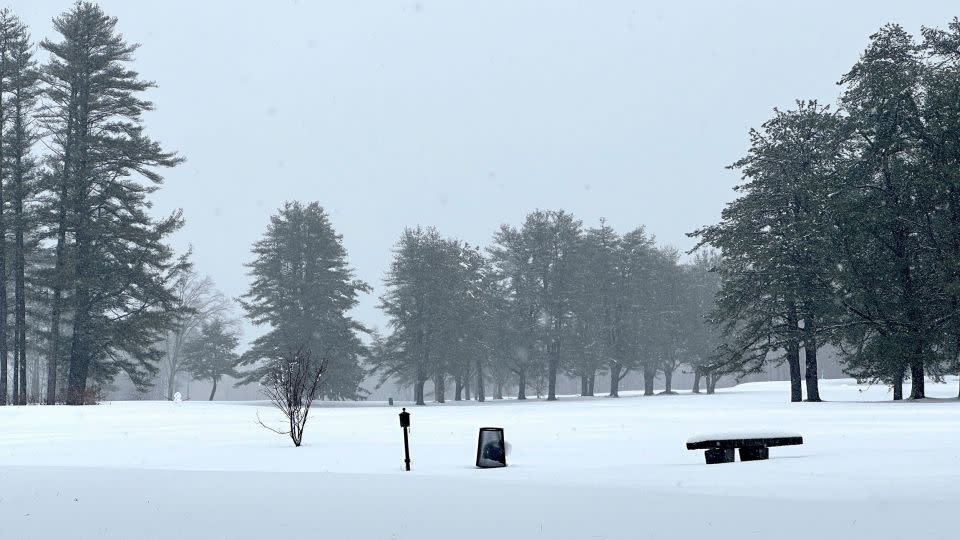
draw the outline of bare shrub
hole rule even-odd
[[[260,425],[269,430],[282,435],[289,435],[297,448],[301,445],[304,430],[310,408],[319,391],[322,377],[326,369],[326,361],[316,362],[312,360],[310,352],[302,349],[292,350],[282,355],[270,369],[262,384],[263,391],[272,403],[288,420],[288,430],[279,430],[266,425],[258,418]]]

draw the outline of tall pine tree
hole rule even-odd
[[[318,203],[287,202],[271,219],[265,235],[253,245],[254,260],[248,265],[252,281],[248,291],[240,300],[246,316],[255,325],[268,327],[267,332],[253,341],[250,349],[242,355],[242,365],[250,367],[239,384],[261,381],[269,375],[272,366],[291,350],[309,351],[311,357],[327,365],[321,395],[328,399],[357,399],[364,373],[359,362],[366,351],[359,337],[366,329],[348,314],[356,304],[358,296],[370,290],[367,284],[354,278],[341,237],[334,230],[325,211]]]
[[[68,310],[71,315],[71,336],[66,401],[70,404],[83,404],[88,381],[105,382],[123,370],[137,385],[146,385],[160,354],[152,345],[171,323],[173,297],[168,287],[186,263],[175,258],[165,238],[183,224],[179,212],[157,222],[148,216],[149,197],[163,180],[156,168],[174,166],[181,160],[145,135],[142,116],[154,106],[140,96],[154,84],[143,80],[129,67],[138,46],[126,43],[116,29],[117,20],[92,3],[78,3],[53,21],[59,40],[44,40],[40,46],[49,53],[49,60],[42,70],[47,104],[42,116],[52,149],[51,165],[56,179],[50,203],[56,208],[56,270],[52,286],[51,348],[48,358],[48,402],[55,400],[56,367],[63,344],[60,335],[61,314]],[[63,305],[64,291],[70,292],[70,305]]]

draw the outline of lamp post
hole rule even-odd
[[[406,471],[411,471],[410,462],[411,464],[408,437],[408,432],[410,425],[410,413],[406,412],[406,408],[403,408],[401,413],[399,413],[400,425],[403,431],[405,456],[405,463]]]

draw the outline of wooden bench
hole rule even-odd
[[[705,459],[707,464],[727,463],[734,462],[734,449],[739,449],[741,461],[767,460],[769,456],[769,447],[776,446],[798,445],[803,444],[803,439],[799,434],[782,432],[774,433],[744,433],[732,433],[701,435],[690,438],[686,444],[687,450],[706,450]]]

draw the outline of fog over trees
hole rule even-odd
[[[712,366],[702,362],[703,346],[693,344],[711,342],[716,331],[703,320],[710,306],[694,293],[710,296],[717,287],[702,256],[699,264],[681,265],[675,250],[658,247],[642,228],[621,236],[605,223],[590,229],[564,211],[536,211],[529,214],[521,228],[501,227],[488,250],[481,250],[428,228],[407,229],[399,239],[381,303],[390,318],[388,333],[376,336],[368,360],[383,382],[393,380],[414,386],[414,401],[424,403],[424,386],[430,382],[436,402],[447,401],[446,388],[452,383],[454,400],[486,397],[489,392],[496,399],[511,394],[522,400],[534,395],[555,400],[558,376],[579,378],[582,395],[594,395],[597,374],[610,373],[610,395],[617,396],[622,378],[634,371],[644,374],[647,394],[654,394],[653,378],[663,376],[670,392],[670,378],[681,365],[695,365],[698,372],[709,377]]]
[[[822,350],[836,351],[845,372],[861,381],[890,385],[897,400],[909,380],[911,399],[924,398],[924,380],[960,371],[960,53],[960,21],[913,36],[894,23],[873,34],[858,61],[840,79],[841,94],[835,105],[804,98],[750,132],[746,155],[729,166],[743,177],[718,223],[690,232],[698,244],[688,253],[658,242],[641,217],[621,231],[605,221],[585,222],[566,209],[531,209],[514,224],[491,223],[488,240],[476,246],[423,222],[398,231],[390,265],[376,291],[358,276],[320,189],[312,199],[287,202],[272,215],[259,241],[252,238],[246,294],[231,299],[192,266],[193,251],[176,252],[170,238],[190,218],[179,211],[158,218],[151,209],[165,172],[184,163],[184,157],[149,136],[152,81],[135,71],[137,45],[123,38],[116,20],[93,3],[77,2],[53,20],[51,37],[34,42],[27,27],[9,10],[0,11],[0,298],[0,403],[85,404],[126,384],[136,397],[172,399],[191,380],[207,382],[213,400],[220,386],[273,384],[292,350],[324,367],[316,396],[331,400],[365,399],[374,384],[409,388],[415,402],[503,398],[557,400],[564,381],[577,381],[580,396],[619,395],[628,380],[647,395],[675,392],[674,374],[690,374],[694,392],[712,393],[722,376],[735,381],[786,364],[794,400],[818,401]],[[380,328],[359,319],[355,310],[364,295],[376,295],[385,323]],[[259,333],[245,342],[240,330],[244,320]]]

